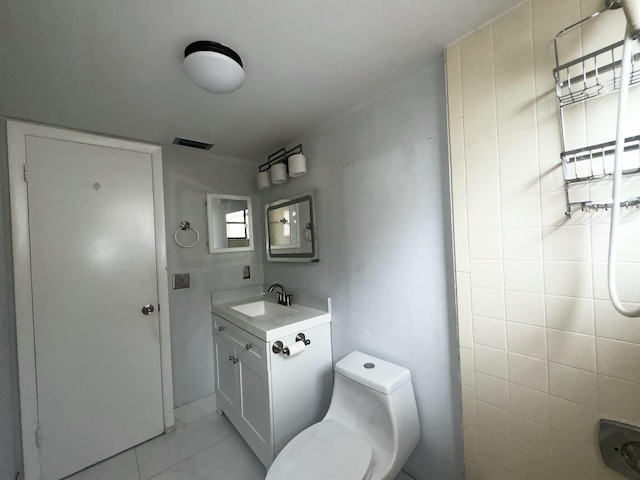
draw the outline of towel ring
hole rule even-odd
[[[305,225],[305,229],[303,232],[303,237],[307,242],[311,242],[313,238],[315,241],[317,238],[318,231],[316,227],[309,222]]]
[[[180,246],[184,248],[191,248],[197,245],[199,241],[200,237],[198,230],[194,227],[192,227],[188,221],[183,221],[175,231],[174,236],[176,243]],[[178,239],[178,233],[181,231],[187,231],[192,229],[196,233],[196,237],[195,241],[191,244],[185,244],[181,243]]]

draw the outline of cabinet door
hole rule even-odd
[[[239,352],[240,359],[239,368],[240,397],[239,420],[244,428],[240,428],[249,435],[244,438],[261,460],[270,464],[273,459],[274,454],[271,423],[271,400],[268,373],[265,362],[259,368],[251,359],[249,352]]]
[[[236,351],[234,347],[220,335],[215,335],[214,339],[216,374],[216,389],[219,405],[228,416],[233,414],[237,408],[238,402],[238,370],[236,364]]]

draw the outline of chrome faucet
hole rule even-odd
[[[281,289],[278,293],[278,304],[289,306],[291,305],[291,300],[292,296],[291,294],[287,294],[285,289],[283,285],[278,283],[275,283],[269,287],[268,292],[273,292],[277,288]]]

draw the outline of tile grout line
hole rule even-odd
[[[166,472],[171,469],[180,465],[190,459],[229,438],[236,434],[232,432],[227,435],[219,440],[187,457],[159,472],[145,479],[142,479],[142,476],[140,474],[140,480],[151,480],[161,474]]]

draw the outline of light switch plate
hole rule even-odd
[[[180,273],[178,274],[172,274],[172,287],[175,291],[175,289],[185,289],[190,288],[190,273]]]

